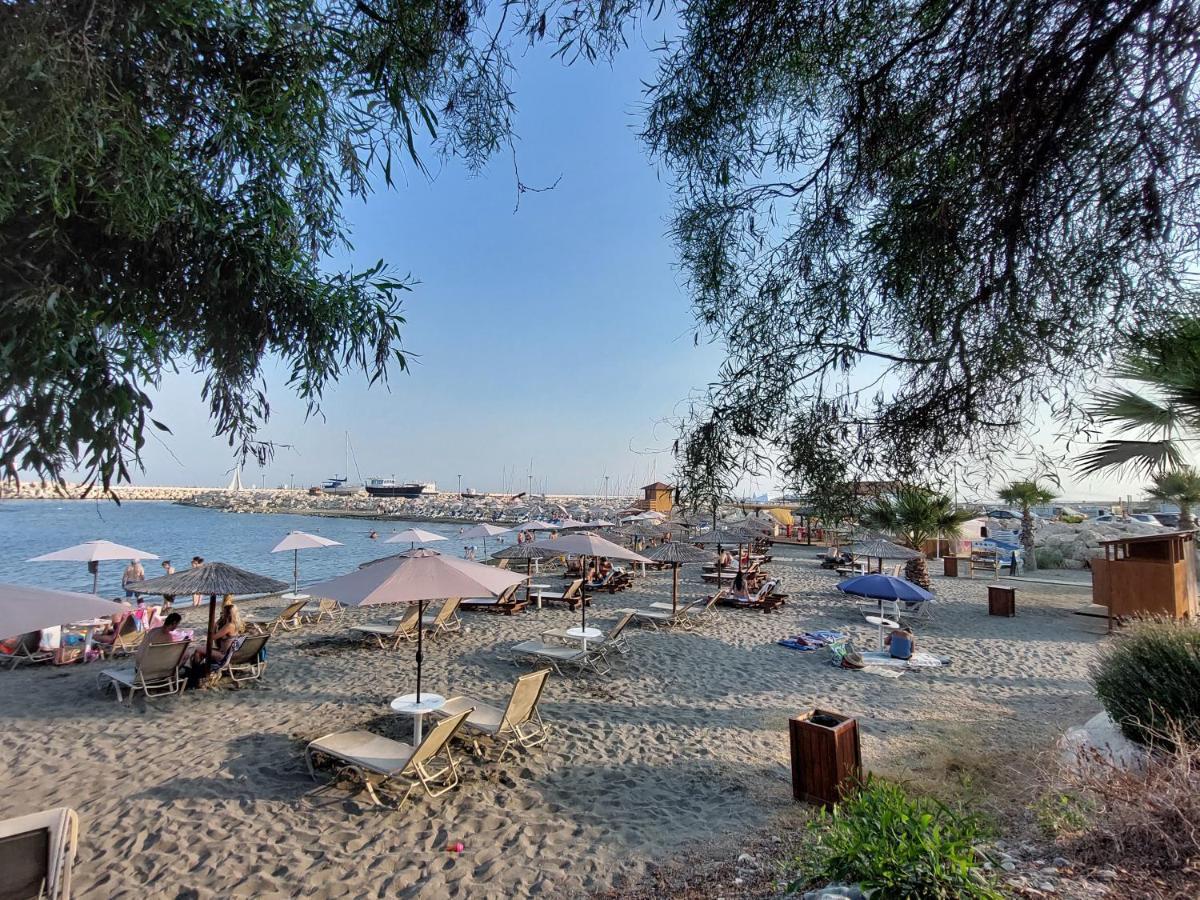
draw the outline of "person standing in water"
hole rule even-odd
[[[194,569],[200,567],[204,562],[203,558],[198,556],[194,556],[191,561],[190,567]],[[196,607],[200,606],[202,602],[202,596],[199,594],[193,594],[193,606]]]

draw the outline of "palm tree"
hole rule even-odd
[[[866,511],[862,521],[868,527],[891,533],[901,544],[921,552],[925,544],[940,537],[955,540],[961,535],[961,524],[972,516],[968,513],[958,511],[950,498],[925,487],[906,487],[898,490],[894,496],[878,498]],[[910,581],[928,589],[931,584],[926,560],[923,553],[907,562],[904,576]]]
[[[1200,504],[1200,472],[1189,466],[1185,466],[1163,474],[1155,479],[1153,486],[1147,489],[1147,495],[1157,500],[1175,503],[1179,508],[1179,528],[1189,530],[1195,528],[1195,520],[1192,511],[1193,506]]]
[[[1113,377],[1135,383],[1135,389],[1120,388],[1100,392],[1089,411],[1099,422],[1113,427],[1121,434],[1137,435],[1136,440],[1110,440],[1079,458],[1080,473],[1091,475],[1106,469],[1129,467],[1148,475],[1160,474],[1183,466],[1182,442],[1200,438],[1200,319],[1185,318],[1173,321],[1163,329],[1134,339],[1118,363]]]
[[[1034,523],[1032,507],[1046,504],[1055,498],[1056,494],[1042,486],[1035,477],[1033,480],[1012,482],[997,494],[1002,502],[1019,506],[1022,513],[1022,521],[1020,538],[1024,551],[1026,569],[1036,570],[1037,566],[1035,552]]]

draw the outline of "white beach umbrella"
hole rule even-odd
[[[589,523],[573,519],[569,517],[563,517],[555,527],[559,530],[586,529],[591,527]]]
[[[54,561],[87,562],[93,575],[93,593],[96,593],[98,585],[98,562],[106,560],[128,560],[159,559],[155,554],[118,544],[105,540],[93,540],[57,551],[32,558],[29,562],[47,562]]]
[[[111,616],[129,607],[127,603],[101,599],[93,595],[9,584],[0,584],[0,637],[12,637],[54,626]]]
[[[507,529],[511,532],[552,531],[558,529],[554,524],[541,520],[533,519],[528,521],[519,523],[509,529]]]
[[[511,532],[511,528],[507,526],[500,526],[489,523],[479,523],[463,532],[461,537],[466,538],[482,538],[484,545],[484,553],[487,554],[487,537]]]
[[[399,532],[387,538],[384,543],[397,543],[410,542],[410,549],[414,549],[417,543],[427,543],[448,540],[444,536],[417,528],[411,528]]]
[[[584,586],[580,593],[581,628],[586,630],[586,561],[588,557],[607,557],[641,563],[648,563],[653,561],[633,551],[591,532],[576,532],[553,539],[548,539],[536,542],[529,546],[536,549],[554,550],[557,554],[575,554],[581,556],[581,571],[584,575]]]
[[[429,549],[417,548],[379,561],[338,577],[311,586],[310,591],[316,596],[355,606],[366,606],[397,603],[417,603],[419,623],[426,601],[454,597],[497,596],[507,589],[524,581],[526,577],[495,567],[447,556]],[[417,656],[417,702],[420,703],[424,626],[419,624]]]
[[[319,549],[334,546],[343,546],[340,542],[302,531],[290,531],[283,540],[272,549],[272,553],[284,552],[290,550],[294,553],[294,585],[293,589],[297,594],[299,590],[298,577],[298,549]]]

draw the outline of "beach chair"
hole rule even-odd
[[[431,798],[438,797],[457,786],[460,780],[458,770],[449,744],[472,710],[466,709],[439,721],[430,729],[417,747],[365,731],[349,731],[330,734],[313,741],[306,747],[306,762],[311,776],[316,779],[314,758],[324,757],[337,763],[337,774],[347,776],[361,784],[376,805],[385,806],[376,792],[394,781],[408,780],[407,789],[396,805],[398,809],[419,786]]]
[[[336,600],[328,599],[321,599],[307,602],[301,610],[300,615],[303,619],[311,623],[319,623],[324,620],[335,622],[339,619],[344,611],[344,607]]]
[[[267,665],[264,649],[271,635],[267,634],[246,635],[240,639],[240,643],[235,643],[230,651],[217,667],[208,676],[210,685],[216,685],[223,677],[229,677],[236,685],[260,679]]]
[[[699,622],[709,618],[714,614],[716,604],[727,601],[726,589],[721,589],[709,597],[693,601],[678,609],[684,622]],[[655,602],[650,604],[649,610],[641,612],[669,612],[673,609],[671,604],[664,602]]]
[[[903,621],[929,623],[932,619],[932,600],[926,601],[899,601],[899,613]]]
[[[476,736],[472,741],[477,755],[483,756],[478,738],[483,737],[502,744],[497,760],[501,759],[510,748],[517,746],[528,749],[545,743],[549,736],[548,730],[542,721],[537,708],[545,684],[550,672],[548,668],[518,677],[506,705],[503,709],[460,696],[452,697],[433,715],[443,718],[457,715],[465,710],[469,713],[461,728],[465,732],[472,732]]]
[[[101,653],[111,657],[132,654],[140,645],[145,633],[137,629],[137,620],[131,613],[124,615],[120,622],[116,625],[116,632],[111,641],[101,637],[96,638],[94,645]]]
[[[303,623],[301,619],[301,612],[308,602],[307,598],[294,601],[280,611],[276,615],[264,614],[251,614],[243,617],[244,624],[255,633],[264,634],[273,636],[277,630],[293,630],[299,628]]]
[[[589,640],[586,652],[580,647],[574,647],[534,640],[530,640],[515,645],[511,648],[516,662],[528,660],[548,665],[558,674],[564,674],[563,667],[571,667],[581,672],[589,671],[602,675],[608,674],[611,670],[602,652],[594,647],[593,642]]]
[[[584,583],[583,578],[573,579],[565,590],[561,592],[542,592],[540,596],[543,602],[565,602],[571,610],[577,609],[580,602],[580,592]]]
[[[422,618],[422,625],[429,634],[449,633],[460,631],[462,626],[462,620],[457,616],[457,611],[463,599],[458,597],[446,599],[436,614],[426,613]]]
[[[615,651],[623,654],[629,651],[628,637],[624,633],[636,613],[632,611],[626,611],[599,639],[592,639],[588,641],[588,650],[598,652],[606,661],[608,653]],[[550,639],[561,642],[572,641],[572,637],[562,629],[546,631],[542,633],[543,640]]]
[[[42,631],[38,630],[20,635],[13,647],[12,652],[3,656],[0,660],[11,662],[10,669],[14,669],[21,664],[36,664],[50,661],[55,658],[55,652],[40,650]]]
[[[381,648],[396,650],[406,641],[416,641],[418,634],[418,604],[412,604],[407,612],[393,623],[374,623],[351,627],[351,631],[373,638]]]
[[[773,610],[785,603],[784,595],[776,595],[775,590],[778,585],[778,580],[766,580],[759,587],[754,594],[746,600],[741,600],[734,596],[727,595],[721,598],[720,604],[743,609],[758,609],[765,612]]]
[[[706,598],[702,597],[680,605],[672,612],[669,604],[653,604],[649,609],[637,609],[628,611],[637,621],[648,625],[656,630],[661,627],[665,628],[684,627],[690,623],[689,615],[694,610],[698,610],[704,605],[716,601],[712,598]],[[722,592],[717,592],[713,597],[719,596]]]
[[[0,821],[0,898],[44,898],[48,900],[68,900],[71,895],[71,878],[78,847],[78,816],[73,809],[61,807]]]
[[[522,585],[518,584],[505,589],[497,598],[465,598],[460,601],[459,608],[463,610],[486,611],[511,615],[522,610],[527,606],[526,602],[518,598],[517,592]]]
[[[181,677],[180,668],[185,654],[190,646],[190,641],[154,643],[146,648],[140,660],[132,665],[102,670],[97,677],[98,688],[103,689],[110,685],[114,688],[118,702],[122,700],[122,686],[128,689],[130,700],[137,693],[142,693],[147,698],[181,692],[186,681]]]

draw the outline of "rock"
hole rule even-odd
[[[782,839],[777,835],[771,837],[772,843],[778,844],[782,843]]]
[[[1044,881],[1038,884],[1038,889],[1047,893],[1054,893],[1056,889],[1055,885],[1048,881]]]
[[[1001,861],[1000,865],[1003,870],[1007,872],[1012,872],[1016,870],[1016,864],[1010,859],[1005,859]]]
[[[748,853],[742,853],[737,858],[737,862],[740,864],[756,865],[755,857]]]
[[[1091,873],[1091,877],[1101,881],[1116,881],[1119,877],[1117,871],[1111,868],[1106,867],[1095,870]]]
[[[1059,874],[1059,870],[1055,867],[1051,866],[1041,869],[1040,874],[1045,877],[1057,877]]]
[[[832,883],[823,888],[807,892],[803,896],[803,900],[842,900],[847,897],[851,900],[865,900],[865,896],[858,885],[847,885],[836,883]]]
[[[736,877],[733,882],[735,886],[740,886],[744,884],[744,878]]]
[[[1070,861],[1063,857],[1054,857],[1053,864],[1055,868],[1062,869],[1070,868],[1071,864]]]

